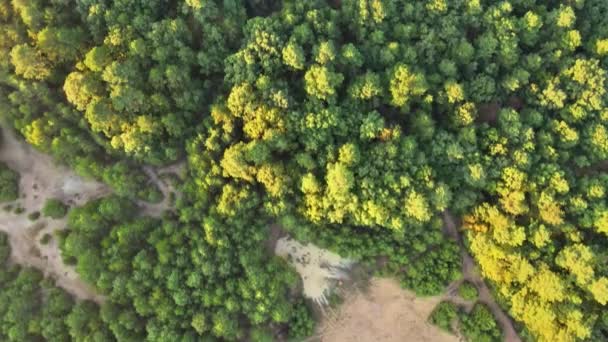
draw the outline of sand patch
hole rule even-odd
[[[15,207],[21,207],[26,210],[21,214],[3,211],[0,212],[0,230],[6,232],[9,236],[12,249],[11,260],[19,264],[38,268],[47,276],[54,278],[57,284],[80,299],[89,299],[100,302],[103,298],[80,279],[74,269],[64,264],[61,259],[57,239],[53,238],[47,245],[40,244],[40,239],[47,233],[51,235],[57,230],[65,228],[66,219],[57,220],[41,218],[34,222],[30,221],[26,216],[30,213],[41,210],[46,198],[57,198],[70,205],[81,205],[92,199],[110,194],[110,189],[102,183],[91,180],[86,180],[78,176],[66,167],[55,164],[50,156],[40,153],[24,142],[16,138],[12,131],[2,128],[2,141],[0,145],[0,160],[5,162],[10,168],[20,173],[20,198],[16,201],[10,203]]]
[[[285,258],[292,264],[301,277],[303,282],[303,295],[316,303],[322,306],[327,304],[327,296],[331,288],[333,281],[337,279],[344,279],[348,277],[346,271],[354,264],[350,260],[343,258],[336,254],[318,247],[312,244],[303,244],[287,236],[279,239],[276,243],[275,254]]]
[[[413,292],[403,290],[395,280],[382,278],[373,278],[368,289],[365,293],[358,291],[351,293],[335,313],[326,317],[318,328],[316,339],[326,342],[426,342],[452,342],[459,341],[457,337],[441,330],[427,322],[428,317],[435,307],[441,300],[441,296],[433,297],[417,298]]]

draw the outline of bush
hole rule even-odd
[[[50,217],[54,219],[59,219],[64,217],[67,213],[69,207],[61,201],[57,199],[47,199],[42,210],[42,214],[46,217]]]
[[[4,163],[0,161],[0,202],[5,202],[12,201],[17,199],[19,194],[19,174],[11,169]]]
[[[138,197],[146,202],[150,203],[155,204],[159,203],[163,201],[164,197],[163,193],[156,187],[153,184],[149,186],[153,186],[153,188],[146,189],[139,192]]]
[[[0,232],[0,265],[4,265],[4,263],[8,260],[9,256],[10,258],[11,248],[8,235],[4,232]]]
[[[459,295],[465,300],[476,301],[478,297],[478,291],[476,287],[471,283],[467,281],[464,281],[460,286],[458,290]]]
[[[309,336],[314,332],[315,324],[312,314],[306,303],[303,300],[296,303],[293,308],[292,315],[288,323],[289,327],[289,338],[297,341],[301,340]]]
[[[252,329],[252,330],[250,334],[250,341],[253,342],[273,342],[274,340],[272,334],[267,330],[269,329],[267,329],[259,327]]]
[[[40,243],[43,245],[47,245],[52,239],[52,235],[51,235],[48,233],[47,233],[40,239]]]
[[[487,307],[483,304],[477,303],[471,311],[471,313],[461,312],[460,317],[460,330],[467,340],[473,342],[479,341],[490,342],[496,342],[503,341],[502,333],[493,315]]]
[[[441,301],[437,306],[430,315],[428,320],[432,324],[437,326],[445,331],[451,332],[453,331],[451,326],[452,322],[458,315],[457,309],[454,303],[447,301]]]
[[[36,221],[40,216],[40,212],[38,211],[36,211],[31,213],[27,216],[30,221]]]

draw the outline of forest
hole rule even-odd
[[[38,270],[9,262],[11,248],[6,235],[0,233],[0,341],[274,341],[279,335],[295,342],[315,332],[311,305],[297,292],[299,277],[289,264],[264,247],[274,222],[299,241],[314,243],[371,268],[378,275],[392,277],[421,297],[441,294],[449,284],[461,278],[461,253],[458,243],[444,234],[442,214],[448,211],[460,218],[462,239],[494,297],[514,322],[522,341],[608,341],[608,0],[337,0],[0,0],[0,119],[28,143],[84,176],[109,185],[113,194],[71,208],[50,198],[42,214],[59,218],[67,215],[67,225],[58,235],[62,259],[106,299],[101,303],[75,299]],[[471,341],[502,341],[496,322],[482,303],[467,313],[442,302],[430,320],[448,331],[450,321],[458,317],[461,334]],[[160,203],[164,196],[144,171],[144,167],[161,167],[185,161],[185,171],[174,179],[179,192],[174,206],[160,217],[145,216],[140,203]],[[19,198],[19,174],[0,161],[0,202],[7,203]],[[476,300],[476,289],[462,287],[461,297]]]

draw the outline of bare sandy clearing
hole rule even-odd
[[[12,249],[11,258],[16,263],[35,267],[57,280],[56,283],[80,299],[89,299],[100,302],[103,298],[95,293],[90,287],[80,280],[73,268],[63,264],[55,238],[45,246],[40,243],[41,237],[47,233],[52,235],[54,231],[65,228],[65,219],[57,220],[41,218],[34,222],[27,219],[27,214],[41,210],[46,198],[57,198],[71,205],[81,205],[94,198],[104,196],[110,193],[110,189],[102,183],[82,179],[66,167],[55,164],[50,156],[44,155],[25,143],[17,139],[11,131],[2,128],[2,142],[0,146],[0,160],[6,162],[9,167],[20,173],[20,199],[11,203],[14,207],[21,207],[25,209],[24,213],[19,215],[4,211],[0,211],[0,230],[5,231],[9,236]]]
[[[382,278],[373,278],[367,293],[357,292],[352,293],[338,309],[336,313],[325,318],[319,328],[317,337],[320,341],[329,342],[409,342],[428,342],[458,341],[458,338],[443,331],[427,322],[428,317],[436,305],[441,301],[442,297],[435,297],[417,298],[415,294],[402,289],[395,280]]]
[[[331,290],[332,280],[339,279],[343,279],[347,277],[345,270],[349,269],[353,263],[349,260],[343,258],[336,254],[318,247],[310,243],[305,245],[287,236],[278,239],[276,243],[275,254],[287,259],[292,264],[303,280],[303,288],[304,296],[312,300],[316,303],[322,306],[327,304],[327,296]]]

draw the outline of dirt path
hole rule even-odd
[[[17,214],[13,211],[1,210],[0,215],[0,230],[5,231],[9,236],[12,249],[11,260],[17,263],[38,268],[46,275],[55,279],[57,284],[80,299],[90,299],[101,303],[102,297],[94,292],[88,285],[81,281],[73,268],[62,263],[56,237],[44,246],[39,240],[46,234],[53,235],[54,231],[65,228],[65,219],[57,220],[42,218],[32,222],[26,217],[29,213],[40,211],[47,198],[57,198],[70,205],[81,205],[93,198],[97,198],[111,193],[109,188],[102,183],[83,179],[64,166],[56,165],[50,156],[40,153],[24,142],[19,140],[11,131],[2,127],[2,141],[0,147],[0,160],[4,161],[8,166],[20,174],[20,198],[10,204],[15,208],[20,207],[26,210],[21,214]]]
[[[427,322],[428,317],[438,303],[444,298],[440,296],[420,298],[412,292],[402,289],[396,280],[385,278],[373,278],[366,294],[359,291],[352,293],[337,310],[338,311],[327,314],[318,330],[317,335],[312,337],[309,341],[337,342],[454,342],[459,340],[457,336],[445,332]]]
[[[462,250],[463,268],[463,274],[465,279],[475,284],[479,291],[479,301],[487,305],[496,318],[502,329],[506,342],[522,342],[513,325],[511,318],[505,314],[501,307],[496,302],[487,286],[477,271],[475,262],[466,250],[463,244],[454,218],[450,212],[445,211],[443,215],[445,224],[446,233],[451,237],[457,240]]]
[[[159,189],[163,195],[163,200],[159,203],[150,203],[139,200],[138,204],[141,209],[141,214],[154,217],[161,217],[165,211],[172,208],[172,203],[170,203],[170,193],[174,193],[179,197],[179,193],[170,182],[160,178],[160,175],[170,173],[178,175],[181,175],[185,167],[185,162],[180,162],[161,168],[155,168],[148,166],[143,167],[143,170],[150,179]]]
[[[66,219],[56,220],[42,217],[34,222],[26,218],[29,213],[40,211],[48,198],[56,198],[71,206],[83,205],[90,200],[106,196],[113,193],[108,186],[94,180],[87,180],[80,177],[67,167],[56,164],[51,157],[38,151],[17,137],[11,130],[1,127],[2,139],[0,146],[0,160],[5,162],[9,167],[20,173],[20,198],[16,201],[2,205],[11,204],[14,208],[19,207],[26,209],[22,214],[17,214],[13,211],[0,211],[0,229],[9,234],[12,251],[11,258],[13,262],[38,268],[47,275],[56,279],[56,283],[78,298],[101,302],[103,297],[95,293],[92,288],[80,280],[73,267],[67,266],[62,262],[56,237],[44,246],[39,240],[46,234],[53,235],[54,231],[63,229],[66,224]],[[139,201],[141,214],[160,217],[165,210],[171,207],[169,193],[174,192],[179,196],[171,184],[162,179],[157,175],[165,173],[181,174],[185,165],[184,161],[161,168],[144,167],[144,171],[164,195],[163,202],[156,204]]]

